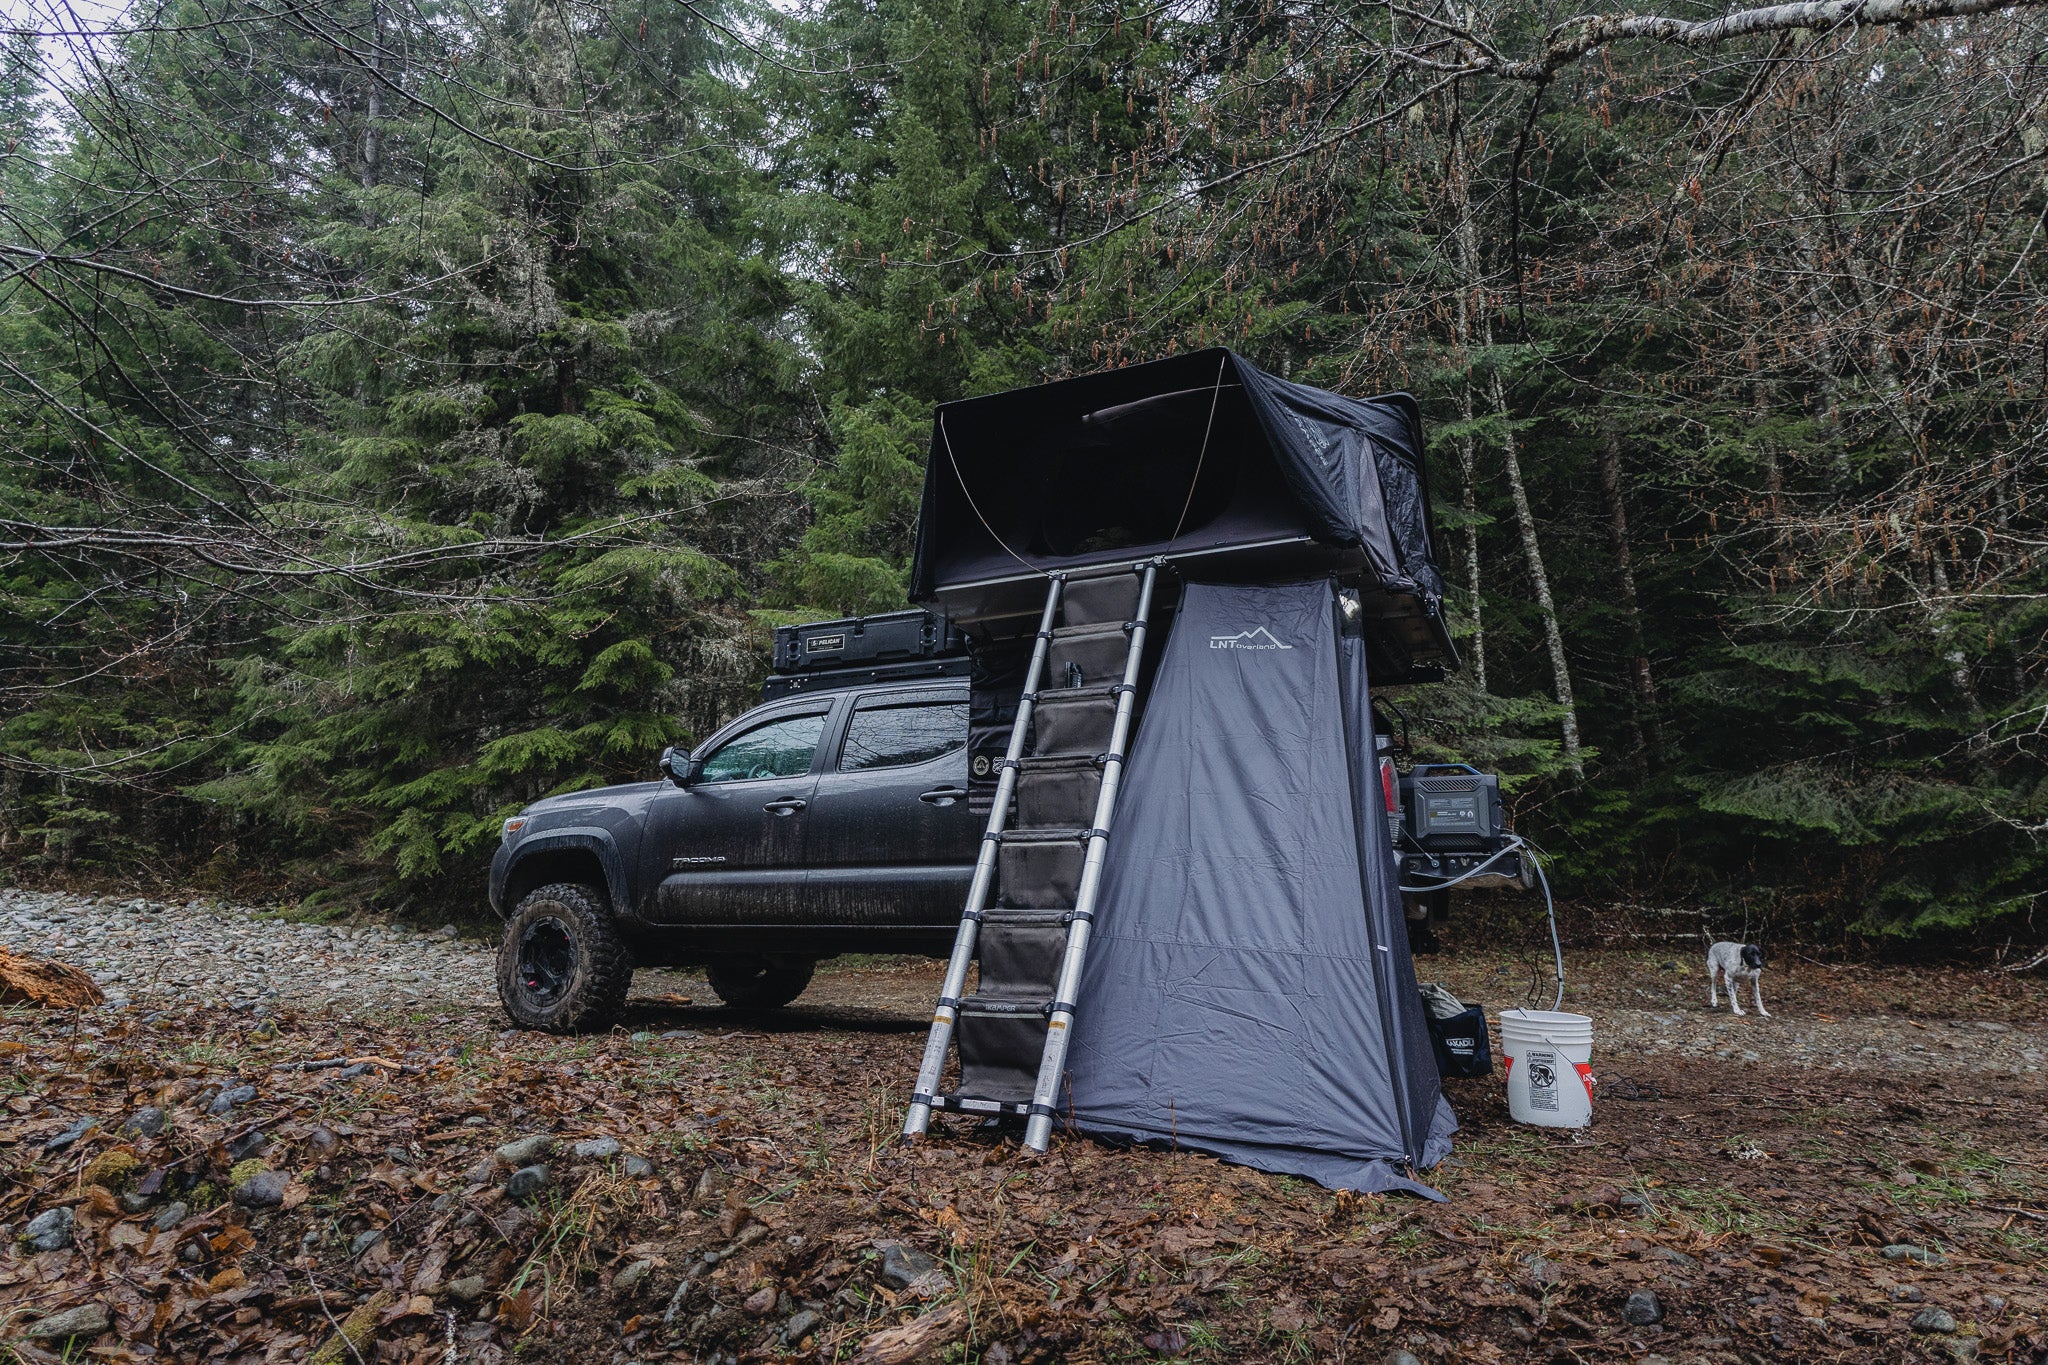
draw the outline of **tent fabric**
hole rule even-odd
[[[1215,349],[940,406],[935,416],[912,573],[912,600],[929,601],[941,590],[1007,574],[1083,567],[1133,556],[1225,551],[1293,538],[1360,551],[1378,587],[1436,602],[1443,594],[1432,546],[1419,409],[1405,393],[1357,400],[1282,379],[1223,349]]]
[[[1329,580],[1252,586],[1189,583],[1159,668],[1123,782],[1069,1058],[1071,1124],[1112,1139],[1170,1143],[1269,1171],[1302,1175],[1334,1188],[1438,1194],[1400,1170],[1431,1168],[1448,1153],[1456,1121],[1442,1097],[1410,955],[1389,837],[1380,811],[1362,640],[1343,633]]]

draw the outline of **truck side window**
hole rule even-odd
[[[968,735],[968,705],[964,701],[871,707],[856,711],[849,724],[840,759],[840,770],[846,772],[925,763],[965,746]]]
[[[738,735],[704,757],[699,784],[767,778],[799,776],[809,771],[816,748],[824,732],[827,715],[820,713],[772,721]]]

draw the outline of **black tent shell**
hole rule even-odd
[[[945,405],[936,411],[912,573],[912,596],[984,637],[1022,629],[1042,598],[1044,574],[1161,556],[1189,575],[1263,582],[1306,573],[1335,573],[1359,588],[1368,618],[1381,621],[1399,664],[1454,664],[1455,653],[1442,619],[1419,409],[1406,393],[1359,400],[1278,378],[1225,349],[1214,349]]]

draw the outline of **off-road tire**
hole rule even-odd
[[[725,1003],[737,1009],[768,1010],[785,1006],[802,994],[812,979],[815,964],[809,961],[776,963],[761,957],[724,959],[707,966],[706,974],[712,989]]]
[[[537,888],[520,902],[507,924],[497,959],[496,976],[502,1005],[510,1018],[522,1027],[556,1034],[606,1028],[615,1021],[626,999],[634,968],[631,952],[618,933],[604,894],[585,885],[564,883]]]

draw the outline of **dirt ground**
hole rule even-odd
[[[2034,977],[1774,961],[1764,983],[1771,1019],[1708,1013],[1700,967],[1664,954],[1574,954],[1567,1005],[1595,1016],[1600,1097],[1593,1129],[1570,1135],[1511,1123],[1498,1077],[1448,1086],[1462,1124],[1452,1159],[1426,1177],[1448,1200],[1342,1195],[1180,1151],[1122,1150],[1065,1138],[1043,1159],[957,1118],[917,1147],[894,1139],[936,988],[936,964],[848,960],[825,970],[798,1005],[767,1018],[734,1015],[685,974],[643,977],[623,1027],[608,1036],[558,1039],[508,1032],[493,1010],[444,1002],[301,1006],[283,989],[266,1017],[173,995],[70,1016],[13,1010],[0,1023],[0,1335],[21,1362],[67,1359],[367,1362],[866,1360],[1043,1361],[1621,1361],[1660,1362],[2048,1360],[2048,982]],[[1549,998],[1523,953],[1451,952],[1418,959],[1421,972],[1494,1009]],[[20,1239],[56,1208],[70,1212],[63,1246],[41,1251]]]

